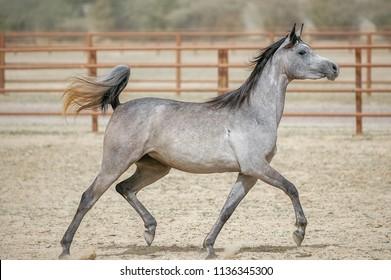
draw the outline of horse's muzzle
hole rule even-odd
[[[326,74],[327,79],[330,80],[334,80],[338,77],[339,73],[339,66],[335,63],[331,61],[329,61],[328,64],[328,68],[329,68]]]

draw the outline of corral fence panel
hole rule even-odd
[[[67,78],[76,73],[95,76],[118,64],[128,64],[132,69],[132,81],[124,91],[130,93],[173,93],[177,96],[195,93],[200,95],[204,93],[221,94],[238,86],[246,78],[245,73],[236,71],[248,68],[249,64],[244,58],[250,57],[285,34],[283,33],[257,32],[107,32],[95,33],[73,32],[23,32],[21,33],[0,33],[0,94],[43,94],[60,93],[64,91]],[[383,59],[391,56],[391,32],[306,32],[302,38],[319,52],[323,52],[340,65],[341,70],[352,74],[332,82],[324,80],[318,81],[298,81],[289,87],[288,92],[312,93],[354,94],[355,112],[285,112],[283,116],[298,117],[347,117],[356,119],[356,134],[363,132],[362,118],[391,117],[391,112],[363,112],[363,94],[391,94],[391,59]],[[61,111],[20,111],[0,111],[0,116],[20,115],[61,115]],[[92,131],[98,131],[98,112],[85,112],[84,115],[90,115],[92,120]],[[144,74],[138,76],[136,69]]]

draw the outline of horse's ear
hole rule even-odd
[[[295,37],[296,27],[296,23],[295,23],[292,28],[291,33],[290,31],[289,38],[291,42]]]
[[[304,25],[304,23],[302,23],[300,30],[300,32],[298,36],[299,37],[301,37]]]

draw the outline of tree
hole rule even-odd
[[[327,0],[329,1],[321,0],[313,0],[308,3],[309,8],[308,13],[311,19],[316,26],[318,30],[329,30],[335,27],[339,29],[352,30],[356,30],[359,28],[360,20],[360,16],[361,6],[358,0],[353,0]]]
[[[118,25],[120,16],[118,14],[122,9],[121,5],[122,1],[120,0],[114,0],[110,1],[102,0],[97,0],[92,6],[90,12],[94,21],[94,27],[98,30],[113,30],[118,29]]]
[[[364,11],[367,11],[367,18],[371,20],[377,27],[379,29],[390,29],[391,27],[391,14],[390,16],[391,8],[391,1],[389,0],[379,0],[373,1],[367,0]]]
[[[143,0],[0,0],[0,31],[43,31],[66,30],[93,30],[97,31],[110,30],[176,30],[180,29],[191,30],[242,30],[246,28],[259,29],[263,28],[268,31],[285,30],[295,22],[299,24],[310,19],[319,30],[328,30],[332,28],[345,29],[358,29],[362,19],[368,19],[374,22],[379,29],[386,29],[391,27],[391,0],[256,0]]]
[[[75,15],[75,11],[77,7],[80,7],[80,3],[89,1],[85,0],[31,0],[27,1],[23,0],[2,0],[0,3],[1,6],[0,11],[0,31],[48,31],[61,30],[64,22]]]
[[[216,0],[212,1],[208,0],[200,0],[196,1],[190,0],[184,0],[179,2],[180,4],[175,11],[173,11],[168,15],[170,24],[169,24],[172,28],[181,29],[210,29],[225,30],[242,29],[243,27],[243,22],[242,17],[244,6],[242,1],[232,0]]]
[[[305,11],[304,5],[301,5],[303,1],[291,0],[266,0],[264,1],[252,1],[253,5],[257,8],[257,12],[265,29],[269,31],[284,30],[290,27],[295,22],[298,24],[303,23],[304,21],[303,15]]]

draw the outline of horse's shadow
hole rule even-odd
[[[165,254],[170,253],[187,253],[197,255],[201,259],[206,257],[206,250],[198,246],[191,245],[187,246],[169,245],[171,246],[152,246],[148,247],[143,245],[131,245],[124,247],[113,246],[100,248],[107,252],[99,254],[102,257],[122,259],[128,257],[137,259],[138,258],[142,259],[149,258],[149,259],[164,258]],[[296,250],[298,246],[282,246],[260,245],[262,246],[248,247],[242,247],[234,254],[249,253],[259,253],[261,258],[262,253],[284,253]],[[311,245],[305,245],[300,247],[307,248],[318,249],[327,247],[327,245],[321,244],[315,244]],[[216,248],[216,253],[224,254],[225,249],[221,248]],[[109,252],[113,250],[118,252]],[[235,258],[233,255],[229,258]]]

